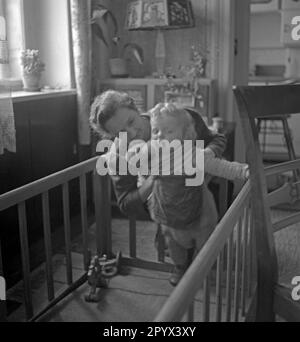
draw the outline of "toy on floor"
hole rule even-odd
[[[108,286],[109,279],[116,275],[120,271],[121,257],[121,252],[119,252],[115,258],[109,260],[105,254],[101,258],[97,255],[92,258],[87,275],[88,279],[88,283],[90,286],[90,292],[85,297],[86,302],[97,302],[101,300],[100,293],[100,289],[98,292],[96,288],[107,288]]]

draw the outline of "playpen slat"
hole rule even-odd
[[[203,314],[203,322],[209,322],[210,320],[210,274],[208,274],[208,275],[204,281],[204,298],[203,303],[204,301]]]
[[[50,193],[46,192],[42,194],[42,203],[43,221],[44,241],[45,245],[46,263],[47,288],[48,294],[48,300],[50,301],[54,299],[54,288],[53,275],[52,258],[52,254],[51,231],[50,221],[49,198],[49,194]]]
[[[93,191],[94,201],[95,213],[96,235],[96,244],[97,254],[101,256],[104,252],[103,241],[104,240],[103,233],[103,229],[101,229],[103,226],[103,216],[101,196],[102,188],[101,179],[99,175],[94,171],[93,174]]]
[[[246,285],[247,265],[247,244],[248,238],[249,218],[249,213],[248,202],[244,213],[243,229],[243,233],[242,254],[242,270],[241,291],[241,304],[242,316],[246,316]]]
[[[216,279],[216,322],[221,322],[222,316],[222,282],[223,262],[223,252],[221,251],[220,255],[219,255],[217,260]]]
[[[93,188],[94,200],[95,212],[96,230],[97,252],[98,255],[102,255],[105,254],[109,256],[112,255],[112,250],[111,227],[111,202],[110,197],[111,189],[110,187],[111,181],[109,176],[99,176],[94,170],[93,175]]]
[[[29,319],[33,316],[33,309],[31,289],[30,268],[29,246],[28,242],[27,219],[26,212],[25,202],[23,202],[18,204],[18,210],[19,228],[20,242],[21,250],[22,264],[24,283],[24,294],[26,314],[26,318]]]
[[[71,285],[73,280],[72,277],[72,266],[71,245],[71,232],[70,215],[69,194],[69,187],[68,183],[64,183],[66,184],[63,184],[63,210],[64,222],[65,244],[66,259],[67,279],[67,285]]]
[[[221,178],[220,181],[220,191],[219,198],[220,198],[219,205],[220,215],[222,218],[225,214],[227,210],[228,206],[228,181],[224,179]]]
[[[231,234],[228,240],[227,245],[227,256],[226,285],[226,320],[228,323],[231,319],[231,299],[232,275],[233,255],[233,234]]]
[[[240,294],[240,274],[241,256],[241,252],[240,254],[241,248],[241,234],[242,218],[240,218],[237,226],[236,247],[236,253],[235,258],[236,256],[235,265],[235,274],[234,295],[234,321],[238,323],[239,312],[239,308],[240,302],[239,304]]]
[[[87,191],[86,180],[86,176],[85,174],[80,176],[80,198],[81,216],[82,234],[83,252],[84,264],[84,268],[87,272],[89,266],[88,247],[88,239],[87,235],[88,231],[87,208]]]
[[[156,239],[158,254],[158,261],[161,262],[165,262],[165,239],[162,233],[162,232],[161,228],[159,224],[157,224],[157,228]]]
[[[248,232],[247,251],[247,295],[249,299],[251,296],[251,268],[252,263],[251,242],[251,228],[252,216],[251,218],[252,212],[250,205],[249,208],[249,213]]]
[[[189,307],[187,314],[187,322],[194,322],[194,300],[191,305]]]
[[[130,257],[135,258],[136,258],[136,218],[133,216],[132,215],[129,219],[129,241]]]
[[[253,224],[252,213],[253,215],[252,208],[251,211],[249,226],[249,254],[248,258],[249,262],[248,277],[248,294],[249,298],[252,297],[253,292],[252,289],[252,284],[253,266]]]
[[[6,310],[6,304],[4,300],[0,300],[0,322],[5,322],[6,320],[7,311]],[[1,249],[1,238],[0,241],[0,276],[4,277],[3,270],[2,252]]]

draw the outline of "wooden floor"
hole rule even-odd
[[[129,267],[122,268],[122,274],[118,275],[111,280],[107,289],[100,289],[101,300],[97,303],[86,303],[84,296],[89,293],[89,287],[86,283],[64,299],[61,303],[57,305],[39,320],[43,322],[151,322],[155,317],[174,288],[168,282],[169,275],[168,273]],[[33,299],[36,310],[42,309],[45,305],[47,301],[47,295],[41,271],[35,273],[32,280],[35,285],[41,283],[40,287],[35,286],[33,293]],[[54,277],[56,290],[62,290],[66,287],[64,257],[63,255],[56,255],[57,260],[63,261],[62,263],[58,262]],[[194,309],[196,321],[202,321],[203,309],[203,291],[200,289],[196,297]],[[81,255],[73,253],[73,268],[75,277],[79,277],[83,272]],[[10,322],[22,321],[25,314],[23,305],[8,317]],[[212,292],[211,299],[210,316],[212,321],[215,319],[215,294]],[[222,311],[224,321],[225,315],[225,304]]]
[[[46,315],[42,317],[42,321],[73,322],[91,321],[102,322],[148,322],[153,320],[174,288],[168,283],[169,273],[124,267],[121,273],[110,281],[108,289],[101,289],[101,301],[97,303],[86,303],[84,297],[89,291],[87,284],[83,285],[66,298]],[[276,233],[276,244],[279,261],[281,277],[287,285],[300,269],[300,232],[299,225],[288,228],[286,233],[282,232]],[[154,223],[144,221],[137,224],[137,253],[138,257],[145,260],[156,261],[156,251],[153,243],[156,231]],[[44,307],[47,302],[47,290],[45,286],[45,273],[43,265],[32,273],[33,300],[35,313]],[[121,250],[123,255],[129,255],[128,245],[129,233],[128,220],[114,219],[112,223],[114,253]],[[65,257],[63,253],[58,253],[53,258],[55,289],[60,292],[66,287]],[[73,273],[75,280],[83,274],[83,259],[81,253],[81,240],[77,239],[73,243],[72,249]],[[194,309],[195,313],[195,321],[202,321],[203,309],[203,294],[200,288],[197,295]],[[18,303],[23,303],[23,288],[21,283],[8,292],[8,298]],[[9,316],[9,321],[24,321],[25,314],[23,304]],[[95,227],[91,226],[89,233],[89,245],[91,250],[95,252]],[[215,296],[212,292],[210,316],[211,320],[215,321]],[[277,211],[274,217],[280,217],[285,215]],[[225,316],[223,307],[223,321]]]
[[[97,303],[87,303],[84,298],[89,292],[89,288],[86,283],[67,297],[46,315],[42,317],[39,321],[60,322],[144,322],[149,322],[153,320],[174,288],[168,282],[169,273],[129,267],[123,267],[121,273],[110,280],[108,289],[100,289],[101,301]],[[138,222],[137,233],[138,256],[144,260],[156,261],[156,251],[153,243],[156,229],[152,222]],[[47,302],[47,290],[45,286],[45,278],[44,264],[32,273],[33,298],[35,313],[42,309]],[[128,255],[128,225],[127,220],[113,220],[113,238],[114,252],[122,251],[123,255]],[[58,254],[53,257],[55,291],[56,289],[60,294],[66,287],[65,255]],[[83,273],[83,259],[81,253],[81,242],[79,238],[73,244],[72,260],[74,280],[78,279]],[[196,321],[201,321],[203,313],[203,293],[201,289],[197,295],[194,308]],[[9,299],[18,302],[23,302],[23,287],[21,283],[9,292]],[[25,313],[23,304],[8,317],[10,322],[24,321]],[[93,251],[95,247],[95,227],[92,226],[89,233],[89,246]],[[215,314],[215,296],[212,292],[211,299],[211,319],[214,320]],[[223,319],[225,316],[225,305],[223,311]]]

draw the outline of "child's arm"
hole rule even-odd
[[[204,171],[212,175],[224,178],[229,180],[233,180],[238,179],[245,180],[249,178],[249,168],[248,164],[243,164],[236,162],[231,162],[217,158],[206,158],[204,154]]]

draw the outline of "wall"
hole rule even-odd
[[[250,46],[250,70],[253,75],[256,64],[267,65],[285,65],[285,48],[280,44],[280,39],[281,16],[280,12],[271,12],[269,13],[260,13],[251,15],[251,23]]]
[[[43,75],[43,84],[55,87],[70,88],[71,81],[70,68],[70,50],[68,24],[68,0],[24,0],[24,14],[25,36],[25,44],[26,48],[35,49],[40,49],[41,56],[46,65],[46,69]]]
[[[191,45],[200,46],[207,46],[207,38],[209,34],[206,28],[206,18],[208,2],[212,0],[192,0],[192,4],[195,18],[195,28],[164,31],[166,47],[167,61],[166,66],[174,72],[178,72],[178,67],[189,62],[190,51]],[[138,43],[144,49],[145,60],[143,69],[135,62],[130,63],[130,70],[131,76],[147,76],[152,74],[156,70],[154,57],[155,51],[155,46],[157,33],[154,31],[128,31],[124,29],[126,13],[126,8],[129,0],[103,0],[98,1],[110,8],[118,19],[120,38],[121,36],[121,43],[132,42]],[[107,56],[108,57],[110,53],[102,43],[96,42],[96,49],[101,52],[101,57],[98,51],[97,65],[98,73],[101,78],[109,77]]]
[[[251,27],[250,50],[250,72],[253,72],[255,64],[269,65],[274,64],[274,65],[279,64],[286,65],[287,58],[288,54],[291,50],[283,46],[280,42],[281,15],[279,11],[277,12],[251,14]],[[300,155],[300,115],[296,116],[292,116],[289,122],[294,140],[294,144],[297,155]],[[296,56],[296,61],[300,64],[300,49],[293,49],[292,53]],[[299,77],[298,72],[290,75],[294,77]]]

